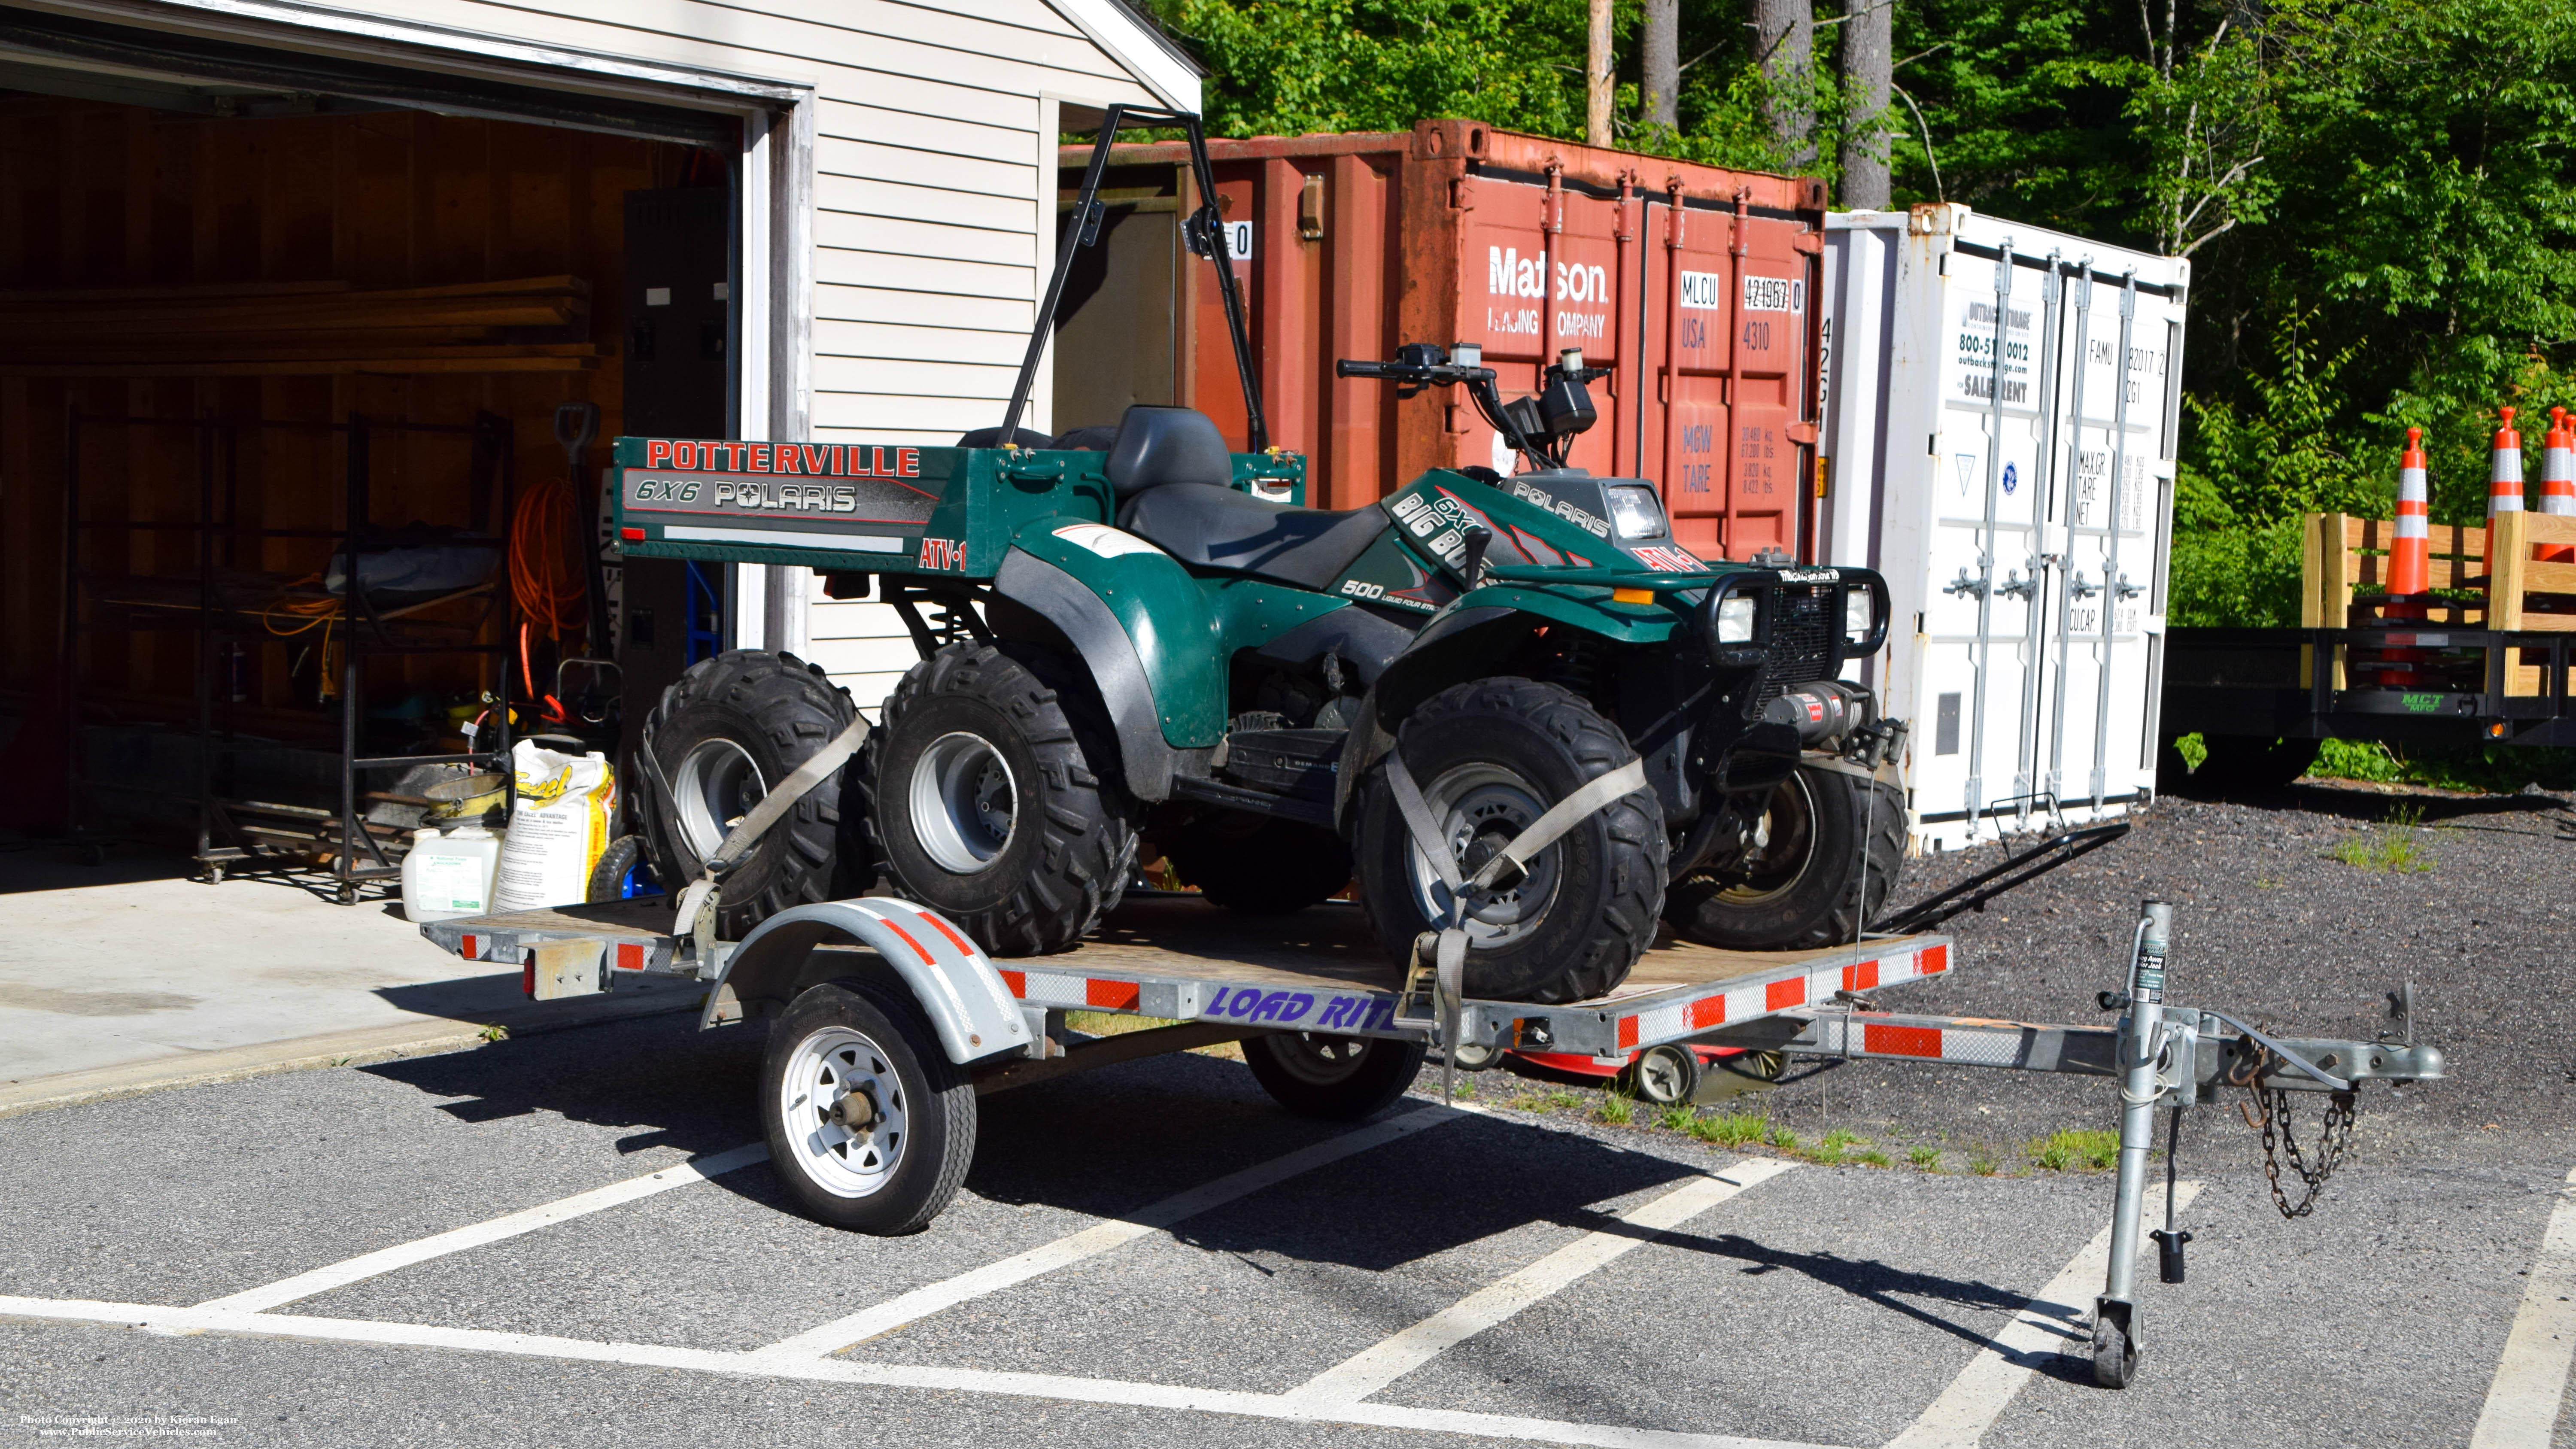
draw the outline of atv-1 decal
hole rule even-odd
[[[920,450],[912,447],[649,439],[644,443],[644,468],[691,472],[818,477],[914,478],[920,476]]]
[[[1609,522],[1571,503],[1557,499],[1553,494],[1520,479],[1515,478],[1507,480],[1510,495],[1553,513],[1598,538],[1607,540],[1611,535]]]
[[[927,523],[937,502],[936,495],[895,479],[859,478],[821,482],[792,482],[776,475],[758,476],[730,473],[665,473],[636,469],[624,472],[625,506],[628,515],[675,514],[794,519],[820,514],[866,522],[914,524]]]

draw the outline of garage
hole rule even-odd
[[[998,421],[1050,249],[1056,136],[1111,102],[1196,106],[1198,72],[1115,0],[1027,0],[961,12],[880,3],[835,7],[831,17],[675,2],[632,8],[611,25],[558,6],[98,3],[0,10],[0,739],[24,780],[5,823],[113,839],[195,834],[211,869],[326,862],[343,900],[388,872],[420,771],[493,739],[504,697],[517,726],[614,742],[619,716],[699,657],[737,645],[798,651],[872,705],[909,654],[877,606],[827,601],[801,571],[603,558],[594,503],[610,440],[623,433],[923,445]]]

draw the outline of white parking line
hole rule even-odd
[[[2471,1441],[2471,1449],[2517,1449],[2551,1444],[2576,1344],[2576,1281],[2576,1191],[2563,1191],[2545,1229],[2541,1248],[2530,1269],[2528,1283]],[[2576,1170],[2566,1180],[2576,1190]]]
[[[207,1301],[201,1308],[260,1312],[418,1263],[514,1236],[707,1179],[769,1159],[765,1144],[755,1143],[721,1153],[695,1158],[676,1166],[537,1207],[340,1262],[259,1287]]]
[[[1466,1115],[1467,1109],[1429,1106],[1334,1137],[1212,1181],[1006,1259],[911,1292],[759,1349],[759,1357],[785,1360],[826,1356],[961,1303],[1066,1267],[1301,1174]]]
[[[1231,1414],[1264,1419],[1423,1430],[1606,1449],[1829,1449],[1825,1446],[1362,1403],[1318,1409],[1280,1395],[1076,1377],[878,1363],[835,1358],[794,1358],[469,1329],[234,1310],[0,1296],[0,1320],[123,1326],[167,1334],[205,1333],[467,1352],[801,1381]]]
[[[1289,1399],[1319,1411],[1339,1411],[1365,1399],[1459,1343],[1498,1324],[1702,1212],[1788,1170],[1795,1164],[1777,1159],[1745,1159],[1719,1174],[1700,1178],[1619,1216],[1619,1221],[1650,1231],[1643,1233],[1593,1232],[1350,1358],[1289,1392]]]
[[[1922,1415],[1886,1449],[1974,1449],[2043,1359],[2061,1354],[2091,1313],[2090,1307],[2105,1282],[2110,1256],[2111,1227],[2105,1226],[2045,1288],[2027,1302]],[[2152,1222],[2164,1213],[2162,1187],[2150,1185],[2141,1214]],[[2175,1187],[2174,1210],[2178,1213],[2195,1198],[2202,1184],[2186,1180]]]

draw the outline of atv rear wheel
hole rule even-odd
[[[1157,841],[1180,881],[1197,888],[1207,902],[1244,915],[1279,915],[1299,911],[1336,895],[1351,882],[1353,861],[1340,837],[1315,826],[1227,811],[1158,835]]]
[[[1528,862],[1528,873],[1470,914],[1463,986],[1469,996],[1551,1004],[1594,997],[1618,986],[1653,939],[1668,869],[1668,842],[1660,803],[1650,788],[1640,788],[1582,820]],[[1401,725],[1398,747],[1463,875],[1472,873],[1556,802],[1637,757],[1623,734],[1577,696],[1559,687],[1515,677],[1459,684],[1430,698]],[[1399,962],[1409,959],[1416,935],[1447,920],[1449,893],[1411,839],[1380,763],[1362,784],[1354,854],[1365,908],[1382,946]]]
[[[862,757],[860,779],[879,856],[897,892],[941,912],[997,957],[1037,955],[1070,948],[1116,905],[1135,866],[1137,806],[1124,787],[1109,723],[1072,668],[1037,645],[952,644],[912,668],[889,697]]]
[[[705,860],[768,790],[850,726],[856,711],[846,692],[830,684],[820,669],[790,654],[738,649],[699,662],[668,687],[648,720],[648,739],[671,799],[643,780],[632,782],[655,879],[670,891],[698,877]],[[831,899],[840,791],[827,780],[806,793],[723,882],[718,930],[736,941],[760,922],[792,906]]]
[[[1674,884],[1665,904],[1665,916],[1682,939],[1709,946],[1745,950],[1804,949],[1855,941],[1863,917],[1876,917],[1901,869],[1907,829],[1903,792],[1893,783],[1809,762],[1775,787],[1753,827],[1753,843],[1732,865],[1697,868]]]

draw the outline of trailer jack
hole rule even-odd
[[[2096,1308],[2091,1340],[2095,1383],[2121,1389],[2133,1379],[2140,1360],[2136,1272],[2156,1110],[2168,1106],[2166,1227],[2148,1235],[2159,1248],[2159,1278],[2170,1285],[2184,1282],[2186,1245],[2193,1236],[2172,1222],[2174,1158],[2183,1109],[2213,1101],[2220,1087],[2247,1089],[2247,1121],[2262,1133],[2270,1188],[2285,1219],[2307,1216],[2340,1156],[2362,1081],[2436,1081],[2446,1076],[2441,1049],[2415,1041],[2412,984],[2390,993],[2393,1027],[2373,1040],[2275,1037],[2219,1011],[2166,1005],[2166,956],[2173,918],[2170,903],[2147,901],[2137,926],[2123,991],[2101,993],[2104,1008],[2125,1012],[2114,1027],[2051,1026],[1978,1018],[1921,1016],[1876,1011],[1856,996],[1696,1038],[1713,1043],[1846,1059],[1900,1059],[2116,1078],[2122,1109],[2109,1271]],[[2288,1132],[2293,1093],[2328,1094],[2323,1130],[2310,1159]],[[2279,1181],[2283,1151],[2307,1192],[2293,1204]]]

